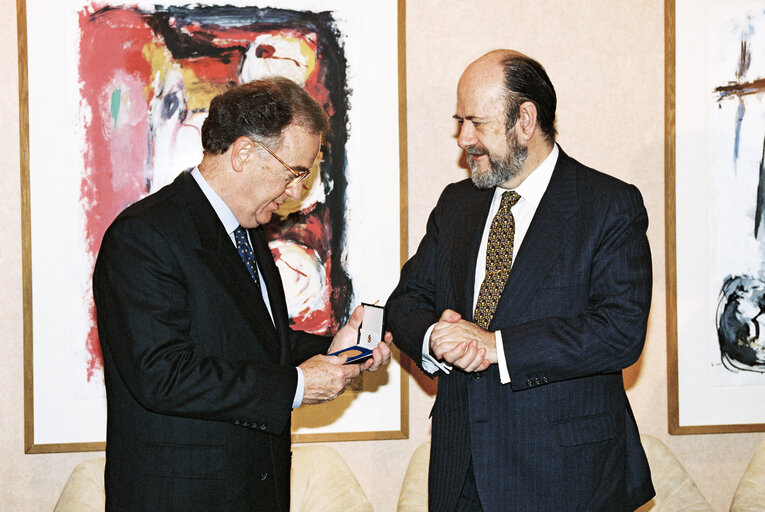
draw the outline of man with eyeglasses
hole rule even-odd
[[[355,345],[363,311],[359,306],[333,339],[290,330],[285,297],[262,227],[286,199],[300,197],[300,183],[309,173],[329,126],[325,112],[300,86],[284,78],[268,78],[233,88],[213,99],[202,129],[203,159],[195,169],[181,173],[174,182],[122,211],[104,235],[94,273],[93,286],[104,365],[107,396],[107,435],[105,482],[107,511],[288,511],[290,495],[290,418],[293,407],[333,400],[362,371],[374,371],[390,361],[390,333],[363,364],[344,364],[347,357],[325,355]]]

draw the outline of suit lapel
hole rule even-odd
[[[576,177],[576,170],[572,160],[561,150],[549,184],[541,200],[515,259],[510,276],[498,304],[494,318],[517,318],[534,295],[539,284],[547,273],[550,267],[568,244],[573,216],[578,208]]]
[[[457,290],[458,296],[463,296],[465,307],[463,318],[472,322],[474,313],[473,309],[475,281],[477,258],[482,236],[494,193],[494,189],[478,189],[473,186],[467,204],[475,207],[465,209],[466,213],[464,233],[473,233],[472,239],[462,246],[460,250],[464,250],[468,253],[463,257],[458,255],[452,260],[456,262],[467,261],[467,266],[460,265],[454,269],[457,277],[463,272],[467,274],[456,279],[456,286],[464,287],[461,291]],[[461,272],[457,269],[461,267]]]
[[[258,228],[249,230],[250,236],[254,246],[254,251],[268,292],[271,310],[281,347],[281,363],[286,364],[290,359],[289,335],[291,331],[288,322],[288,315],[281,277],[273,259],[273,256],[268,245],[263,227],[259,226]]]
[[[275,360],[280,360],[280,345],[273,323],[259,292],[217,215],[190,173],[184,172],[178,179],[183,180],[184,192],[189,210],[198,233],[199,245],[197,249],[208,267],[218,278],[222,286],[231,293],[237,306],[258,336],[258,341]]]

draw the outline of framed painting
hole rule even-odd
[[[383,302],[397,282],[400,264],[406,256],[406,151],[403,0],[375,0],[362,4],[353,0],[202,0],[195,5],[174,1],[162,6],[143,0],[68,0],[54,4],[40,0],[18,0],[24,314],[25,446],[27,453],[100,450],[104,448],[106,415],[103,369],[91,287],[93,266],[104,231],[122,209],[169,183],[181,171],[194,167],[202,157],[200,129],[212,97],[234,85],[272,75],[286,76],[304,87],[328,112],[332,130],[299,199],[284,203],[266,229],[288,300],[292,328],[329,336],[345,323],[356,304]],[[405,438],[408,434],[408,381],[397,353],[387,371],[361,375],[340,398],[326,405],[298,407],[293,414],[293,441],[321,441]]]
[[[666,5],[666,234],[669,433],[676,434],[765,431],[765,233],[765,9],[761,1],[671,0]]]

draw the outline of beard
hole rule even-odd
[[[492,154],[482,146],[475,145],[466,147],[467,160],[472,172],[471,179],[476,187],[480,189],[488,189],[499,185],[519,175],[527,158],[528,152],[527,146],[522,145],[514,132],[509,131],[507,135],[507,154],[505,158],[501,159]],[[473,157],[488,154],[489,162],[489,168],[485,171],[480,171]]]

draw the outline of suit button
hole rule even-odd
[[[547,377],[543,377],[542,380],[543,383],[548,383],[548,379]]]
[[[247,427],[251,425],[247,422],[243,422],[242,425],[245,427]]]
[[[234,423],[235,425],[239,425],[240,424],[239,420],[235,420]]]
[[[473,378],[477,380],[479,380],[481,378],[482,374],[482,372],[474,372],[473,374]]]
[[[265,481],[268,477],[268,473],[262,473],[260,476],[260,480],[263,481]]]
[[[539,378],[536,378],[534,381],[535,385],[540,385],[541,382]]]
[[[261,431],[265,431],[267,427],[264,423],[263,425],[260,425],[259,427]]]
[[[533,387],[534,384],[533,383],[530,379],[527,380],[527,384],[529,387]]]

